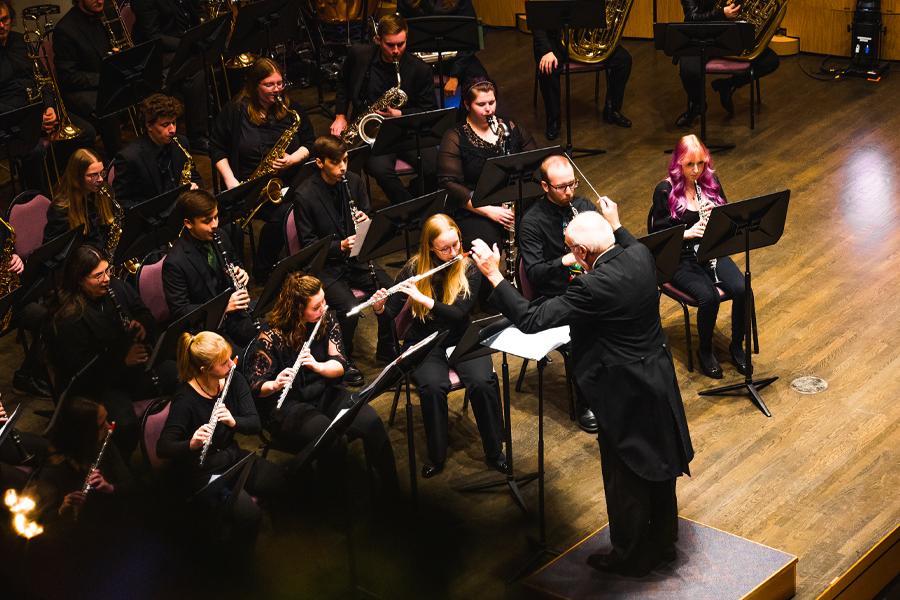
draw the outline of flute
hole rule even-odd
[[[317,322],[309,338],[304,343],[293,366],[294,374],[290,379],[282,390],[281,394],[276,405],[276,410],[280,410],[281,407],[286,397],[292,386],[294,380],[300,368],[300,358],[304,352],[308,350],[317,333],[318,329],[325,317],[325,313],[324,313]]]
[[[91,466],[81,491],[86,494],[92,489],[92,486],[88,483],[94,471],[98,469],[108,442],[114,430],[115,422],[112,422],[106,435],[98,455],[96,459]]]
[[[213,408],[212,414],[208,423],[212,428],[207,439],[204,442],[201,453],[200,460],[200,466],[202,467],[205,461],[206,456],[209,449],[218,420],[216,413],[219,407],[223,405],[229,388],[236,365],[232,364],[224,386]]]
[[[383,295],[374,294],[370,299],[347,312],[346,318],[354,315],[399,291],[406,283],[410,282],[414,283],[426,278],[447,267],[468,257],[472,252],[466,252],[458,255],[454,258],[424,273],[413,276],[387,289]]]

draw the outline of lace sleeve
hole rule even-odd
[[[254,399],[258,399],[263,384],[276,378],[279,371],[277,358],[275,335],[272,330],[261,332],[256,340],[255,351],[251,353],[245,366],[245,376]]]
[[[336,319],[330,319],[330,329],[328,333],[328,355],[330,359],[337,360],[341,364],[346,372],[348,365],[340,327]]]
[[[448,196],[446,204],[446,210],[450,215],[467,203],[471,196],[471,192],[465,184],[465,177],[460,147],[460,135],[458,129],[449,129],[445,134],[438,152],[437,161],[437,170],[439,186],[448,191]]]

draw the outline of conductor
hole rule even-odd
[[[587,274],[574,279],[563,294],[538,305],[530,305],[498,271],[499,251],[476,239],[473,243],[473,260],[495,288],[489,300],[524,333],[531,333],[570,324],[575,376],[599,422],[598,440],[613,552],[589,556],[587,563],[595,569],[638,577],[648,575],[657,565],[676,559],[677,522],[676,479],[687,471],[693,452],[671,355],[660,321],[654,257],[619,222],[616,204],[604,196],[599,203],[602,215],[592,212],[579,214],[566,229],[564,242]]]

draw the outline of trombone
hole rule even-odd
[[[111,18],[107,10],[107,3],[104,3],[102,13],[101,22],[107,29],[110,43],[114,52],[135,47],[129,32],[122,19],[121,10],[116,2],[111,2],[116,15]],[[121,30],[121,35],[117,35],[113,26],[114,23],[118,23],[117,27]]]

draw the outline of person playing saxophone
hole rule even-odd
[[[182,103],[175,98],[162,94],[153,94],[139,104],[139,116],[147,132],[137,138],[116,155],[109,168],[113,175],[110,182],[115,192],[115,196],[122,206],[127,209],[143,201],[170,191],[181,185],[183,179],[189,180],[192,191],[203,186],[203,181],[190,154],[191,148],[186,137],[176,134],[176,121],[184,112]]]
[[[210,158],[229,189],[251,178],[258,167],[291,128],[296,128],[282,156],[276,158],[271,165],[285,185],[289,185],[302,164],[309,156],[315,137],[311,122],[303,111],[291,111],[284,88],[282,68],[274,61],[265,58],[257,61],[249,70],[246,82],[241,92],[224,106],[216,121],[210,141]],[[266,201],[254,217],[265,222],[259,237],[259,243],[254,266],[254,279],[262,284],[271,272],[283,247],[282,229],[284,218],[289,207],[286,203],[275,204]]]
[[[399,86],[407,94],[407,102],[400,108],[390,108],[376,113],[385,118],[437,109],[431,66],[406,50],[408,27],[403,17],[393,14],[380,18],[375,44],[357,44],[351,47],[336,84],[335,107],[336,116],[329,132],[340,137],[348,125],[348,116],[354,119],[392,88]],[[410,152],[369,157],[365,167],[393,205],[412,199],[413,195],[408,191],[396,174],[395,165],[398,157],[413,165],[417,157],[414,150]],[[434,171],[435,152],[431,149],[423,149],[424,170],[427,176]]]

